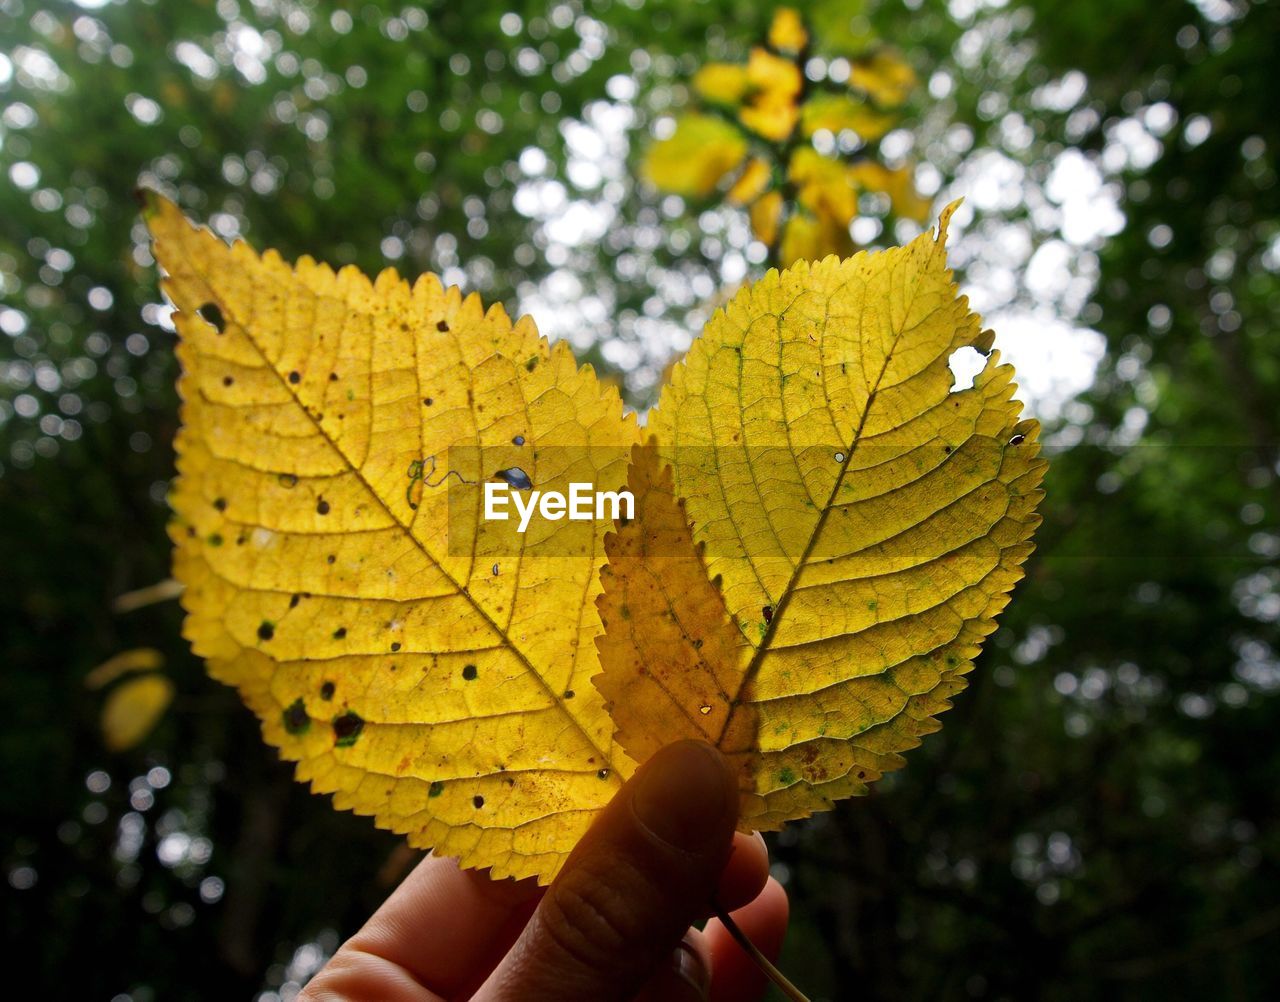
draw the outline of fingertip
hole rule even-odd
[[[646,831],[669,846],[690,853],[699,853],[722,846],[729,838],[737,821],[738,797],[736,778],[724,756],[707,742],[693,740],[682,740],[662,748],[641,766],[633,780],[631,806],[635,818]]]

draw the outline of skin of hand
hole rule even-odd
[[[683,741],[664,748],[636,771],[588,830],[548,889],[527,881],[491,881],[481,872],[460,870],[452,860],[428,856],[304,989],[298,1002],[440,1002],[465,999],[482,1002],[748,1002],[762,997],[766,980],[715,917],[700,931],[692,925],[708,917],[717,901],[766,956],[777,957],[789,912],[785,890],[768,875],[768,856],[761,836],[736,834],[738,793],[733,773],[719,752],[703,742]]]

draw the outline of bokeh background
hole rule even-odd
[[[166,579],[165,498],[175,420],[173,333],[131,192],[141,182],[168,192],[221,235],[367,269],[429,270],[535,319],[620,383],[641,411],[725,290],[762,272],[767,257],[738,208],[660,193],[639,179],[644,148],[690,99],[688,79],[708,59],[741,59],[766,30],[773,8],[756,0],[421,0],[416,6],[382,0],[0,0],[0,608],[2,673],[0,887],[10,986],[27,970],[47,999],[288,999],[414,862],[396,840],[296,786],[233,693],[208,680],[181,640],[174,601],[121,610],[117,598]],[[871,795],[781,833],[772,852],[796,906],[783,966],[817,999],[1275,999],[1280,988],[1280,528],[1280,119],[1274,107],[1280,4],[1255,0],[850,0],[818,5],[898,46],[921,82],[881,151],[915,167],[917,187],[938,205],[964,194],[954,254],[963,284],[1015,362],[1052,454],[1039,551],[946,725]],[[139,646],[159,650],[176,695],[152,731],[125,750],[108,751],[99,721],[112,689],[85,686],[92,666]],[[858,245],[882,246],[917,232],[869,197],[853,224]],[[815,56],[808,77],[836,79],[849,68]]]

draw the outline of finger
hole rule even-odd
[[[534,998],[548,1002],[628,1000],[670,957],[693,920],[706,913],[730,852],[738,798],[735,776],[719,752],[703,742],[682,741],[658,751],[621,789],[579,843],[541,901],[524,933],[477,995],[478,1002],[512,1002]]]
[[[754,899],[764,888],[769,875],[769,862],[768,851],[763,837],[758,831],[747,835],[739,832],[734,835],[733,846],[729,861],[722,874],[716,893],[715,904],[724,909],[731,911],[744,906]]]
[[[370,971],[377,966],[360,957],[385,961],[389,978],[405,972],[420,984],[444,996],[453,995],[482,981],[524,926],[540,891],[533,882],[493,881],[482,871],[460,870],[455,860],[430,856],[422,861],[314,980],[323,989],[326,977],[358,970],[360,985],[367,984]],[[377,992],[353,998],[379,998]],[[336,963],[340,970],[329,972]]]
[[[635,997],[634,1002],[706,1002],[711,980],[711,961],[706,936],[695,928],[691,928],[685,935],[668,961],[650,980]]]
[[[711,958],[712,984],[710,995],[711,1002],[748,1002],[762,997],[767,985],[767,978],[731,936],[719,919],[713,918],[707,923],[705,934]],[[784,939],[789,915],[789,904],[785,890],[777,880],[770,877],[763,891],[749,905],[730,913],[733,920],[757,948],[772,961],[776,961]]]
[[[297,1002],[445,1002],[444,997],[423,986],[411,972],[384,958],[362,952],[340,949],[324,968],[312,979],[297,997]]]

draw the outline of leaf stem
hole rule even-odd
[[[756,947],[725,910],[716,904],[714,911],[715,915],[742,949],[783,994],[786,998],[795,1002],[811,1002],[808,998]]]

